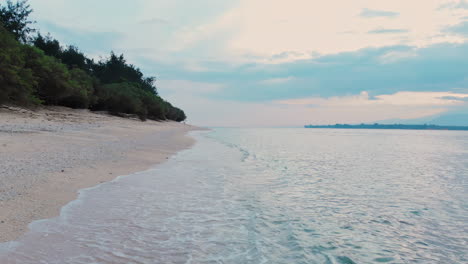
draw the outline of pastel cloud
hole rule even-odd
[[[361,11],[360,16],[363,17],[367,18],[386,17],[391,17],[391,18],[399,16],[399,14],[400,13],[396,12],[381,10],[376,10],[365,8]]]
[[[102,51],[119,50],[130,52],[134,56],[145,56],[158,61],[185,63],[189,60],[214,60],[240,64],[253,62],[268,63],[280,63],[313,58],[320,55],[352,51],[370,47],[381,47],[395,45],[409,45],[417,47],[424,47],[438,43],[461,43],[465,40],[465,35],[448,33],[444,28],[460,24],[468,14],[468,10],[461,9],[457,11],[440,9],[441,5],[459,6],[466,2],[456,2],[449,0],[397,0],[391,1],[359,0],[353,1],[331,0],[293,0],[289,1],[269,0],[231,0],[227,1],[205,0],[190,2],[181,0],[161,1],[136,0],[131,2],[119,0],[90,1],[30,0],[36,12],[33,14],[38,21],[47,21],[70,31],[95,32],[111,32],[124,36]],[[42,29],[55,34],[55,28],[40,24]],[[109,5],[114,7],[112,12],[107,12]],[[62,10],[52,13],[48,10]],[[342,32],[353,32],[346,35]],[[395,37],[397,33],[402,36]]]
[[[456,1],[451,1],[440,6],[439,9],[468,9],[468,1],[464,0],[454,0]]]
[[[236,0],[160,1],[140,0],[130,1],[120,0],[84,1],[64,0],[29,0],[34,9],[34,17],[43,33],[50,32],[64,44],[74,44],[96,59],[113,51],[125,54],[128,61],[142,68],[145,74],[158,77],[158,91],[166,98],[185,109],[193,122],[204,125],[253,125],[261,119],[262,125],[300,125],[306,123],[361,122],[395,118],[414,118],[466,108],[468,89],[467,1],[443,0],[356,0],[352,1],[334,0]]]
[[[468,21],[464,21],[456,25],[446,27],[444,30],[444,32],[450,33],[457,34],[464,36],[468,36]]]
[[[441,30],[446,25],[459,24],[464,15],[462,13],[455,15],[450,10],[437,10],[439,6],[448,1],[424,0],[405,1],[401,0],[389,1],[373,1],[369,0],[351,1],[332,0],[328,1],[293,0],[289,1],[249,0],[239,1],[238,5],[206,24],[189,29],[186,34],[181,31],[181,35],[186,35],[191,41],[182,42],[180,49],[190,49],[205,38],[199,36],[223,36],[222,32],[230,32],[229,37],[224,39],[225,45],[221,55],[223,59],[236,61],[248,61],[253,59],[258,62],[266,63],[261,57],[271,57],[286,51],[304,54],[330,54],[347,51],[355,51],[369,46],[378,47],[403,44],[421,47],[444,42],[461,43],[465,39],[461,36],[444,34]],[[370,33],[406,33],[405,38],[396,38],[388,34],[367,34]],[[195,34],[198,39],[191,38],[189,34]],[[353,34],[343,34],[343,32],[353,32]],[[375,30],[376,25],[382,30]],[[392,16],[396,19],[387,19]],[[363,17],[362,12],[368,16]]]
[[[145,68],[149,72],[157,73],[164,79],[182,79],[207,83],[222,83],[225,87],[221,91],[210,94],[211,98],[244,101],[268,101],[297,98],[341,96],[358,93],[363,90],[368,91],[370,95],[391,94],[400,91],[454,91],[458,88],[468,90],[468,78],[466,70],[468,66],[468,44],[441,44],[425,48],[417,48],[405,46],[398,46],[375,49],[366,49],[355,52],[342,53],[293,62],[278,64],[268,64],[254,63],[235,66],[221,63],[211,64],[201,64],[208,70],[195,72],[180,69],[180,66],[163,64],[156,66],[154,63]]]
[[[186,93],[191,94],[195,93],[200,94],[211,93],[219,91],[223,89],[223,85],[214,83],[209,83],[195,82],[184,80],[162,80],[158,82],[158,86],[164,87],[164,91],[166,95],[173,93]]]
[[[370,34],[394,34],[407,33],[410,31],[406,29],[388,29],[380,28],[378,29],[374,29],[367,32]]]
[[[384,64],[391,63],[395,63],[399,61],[404,60],[410,59],[418,56],[418,54],[416,50],[410,49],[409,50],[401,51],[390,51],[385,53],[379,57],[379,61]]]
[[[455,93],[451,92],[398,92],[394,94],[375,95],[372,99],[367,92],[363,91],[357,96],[334,97],[326,98],[305,98],[288,100],[276,101],[280,104],[291,105],[308,105],[316,107],[317,106],[355,106],[359,107],[366,106],[384,105],[399,106],[452,106],[463,105],[468,97],[468,94]]]
[[[282,84],[291,81],[295,79],[295,78],[290,76],[288,77],[283,77],[267,79],[260,81],[261,84]]]
[[[170,99],[175,101],[193,114],[189,117],[189,122],[207,126],[231,126],[254,127],[283,126],[298,126],[311,123],[316,124],[350,123],[373,122],[377,120],[398,119],[410,119],[421,118],[443,113],[453,107],[462,105],[464,99],[468,98],[468,94],[444,93],[426,93],[416,94],[403,92],[391,95],[385,95],[377,96],[373,99],[369,97],[367,93],[364,92],[358,95],[354,96],[327,98],[313,98],[281,101],[263,102],[242,102],[230,100],[214,100],[201,96],[196,93],[191,94],[183,93],[166,95]],[[457,99],[451,99],[443,98],[447,95]],[[408,101],[415,98],[420,101],[414,102]]]

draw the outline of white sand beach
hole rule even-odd
[[[191,146],[195,142],[185,134],[198,128],[192,126],[173,122],[142,121],[135,119],[122,118],[99,113],[93,113],[87,110],[75,110],[59,107],[49,107],[34,111],[11,107],[1,107],[0,112],[0,242],[14,240],[27,230],[27,226],[31,221],[58,216],[61,207],[77,197],[78,190],[111,180],[118,176],[144,170],[164,161],[170,156],[178,151]]]

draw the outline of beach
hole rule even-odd
[[[87,110],[76,110],[60,107],[48,107],[33,111],[14,107],[1,107],[0,112],[0,243],[16,239],[28,230],[28,224],[36,220],[54,217],[59,214],[60,208],[77,197],[78,190],[111,180],[119,176],[145,170],[168,159],[173,154],[192,145],[195,141],[185,134],[198,128],[189,125],[173,122],[141,121],[137,119],[117,117],[102,113],[94,113]]]
[[[229,264],[288,263],[466,263],[466,237],[462,234],[466,224],[466,184],[468,148],[468,134],[462,131],[355,130],[286,128],[215,128],[207,132],[195,131],[189,134],[198,142],[192,147],[179,152],[164,162],[147,170],[134,173],[80,191],[77,199],[62,207],[59,216],[30,223],[28,232],[15,241],[0,244],[0,264],[27,264],[46,263],[50,264],[127,263],[225,263]]]

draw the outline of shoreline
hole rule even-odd
[[[34,112],[19,108],[0,109],[0,243],[16,240],[28,230],[28,225],[37,220],[51,218],[59,215],[62,207],[77,198],[80,189],[92,187],[104,182],[110,181],[120,176],[146,170],[165,161],[172,155],[193,145],[196,141],[186,134],[190,131],[201,129],[193,126],[172,122],[141,121],[134,119],[127,119],[99,113],[93,113],[87,110],[76,110],[60,107],[47,107]]]

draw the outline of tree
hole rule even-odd
[[[70,68],[77,68],[88,71],[89,73],[90,69],[88,69],[87,60],[87,59],[84,54],[79,51],[77,47],[73,46],[68,46],[68,48],[63,51],[60,57],[61,61],[65,64]]]
[[[49,56],[45,56],[42,51],[35,47],[27,46],[26,49],[26,59],[25,68],[31,69],[37,82],[36,93],[38,98],[42,100],[45,104],[56,105],[62,100],[72,94],[73,88],[71,82],[70,74],[66,66],[58,61],[57,59]]]
[[[105,84],[125,82],[130,82],[138,84],[138,87],[155,95],[157,95],[156,87],[154,85],[156,78],[154,77],[144,77],[144,76],[140,69],[131,64],[128,64],[123,55],[123,54],[118,56],[114,53],[112,51],[110,57],[106,60],[104,60],[93,66],[94,68],[94,74]]]
[[[30,21],[28,18],[32,11],[33,11],[30,7],[26,0],[21,0],[15,3],[14,4],[11,0],[7,0],[6,6],[0,6],[0,19],[5,29],[12,33],[16,39],[24,43],[28,41],[29,34],[35,32],[35,29],[28,27],[36,22]]]
[[[58,104],[61,105],[73,108],[87,108],[91,105],[95,103],[95,99],[94,90],[95,80],[83,70],[76,68],[69,71],[70,75],[70,82],[69,80],[71,90],[69,95],[61,100]]]
[[[44,51],[45,54],[56,58],[60,58],[61,56],[62,50],[60,44],[57,40],[52,38],[49,33],[46,37],[43,37],[39,32],[38,35],[33,39],[32,44],[36,47]]]
[[[3,28],[0,23],[0,103],[10,103],[26,105],[40,102],[34,95],[34,88],[37,84],[32,71],[25,66],[25,62],[26,58],[25,53],[25,47],[15,40],[13,35]]]
[[[36,31],[28,26],[34,23],[27,19],[32,10],[25,0],[20,0],[15,3],[7,0],[5,7],[0,3],[0,104],[6,103],[27,106],[34,104],[59,105],[76,108],[89,108],[93,110],[104,110],[119,115],[125,114],[136,115],[142,119],[183,121],[186,117],[182,110],[173,106],[158,95],[155,84],[156,78],[144,76],[140,69],[126,61],[123,55],[117,55],[112,52],[110,57],[97,63],[87,57],[75,46],[61,46],[58,40],[54,39],[49,35],[44,37],[40,33],[29,41],[29,34]]]

